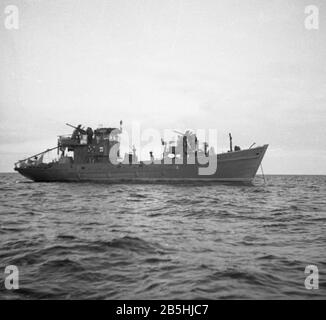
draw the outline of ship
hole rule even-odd
[[[254,142],[248,149],[242,149],[238,146],[232,146],[232,135],[229,133],[230,147],[227,152],[215,153],[213,148],[208,149],[208,143],[204,142],[201,149],[196,134],[189,130],[184,133],[177,131],[178,135],[177,141],[168,142],[161,140],[163,152],[158,159],[154,157],[153,152],[149,152],[150,160],[144,161],[138,160],[135,147],[121,158],[120,151],[120,137],[122,133],[122,120],[119,128],[101,127],[94,130],[90,127],[86,129],[80,125],[76,126],[68,125],[74,128],[72,134],[58,136],[57,145],[37,154],[16,162],[13,169],[27,178],[37,182],[92,182],[115,183],[183,183],[200,182],[251,183],[255,177],[269,144],[256,147]],[[44,155],[56,149],[56,159],[49,161],[44,161]]]

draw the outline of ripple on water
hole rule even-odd
[[[44,299],[69,298],[129,299],[134,298],[144,299],[241,298],[321,298],[325,296],[325,286],[320,285],[319,291],[307,293],[303,285],[305,265],[313,264],[326,269],[324,248],[326,229],[326,176],[267,176],[267,186],[259,178],[252,186],[203,184],[183,185],[131,185],[33,183],[15,174],[0,174],[0,206],[1,210],[0,231],[0,265],[14,264],[18,266],[23,278],[19,292],[0,292],[0,298]]]

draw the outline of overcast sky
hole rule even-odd
[[[0,171],[11,171],[15,161],[56,145],[57,135],[72,132],[64,123],[91,125],[117,126],[122,118],[126,129],[135,121],[140,121],[143,128],[217,129],[219,134],[219,151],[227,151],[228,133],[232,131],[234,143],[246,148],[253,143],[271,145],[263,162],[265,173],[326,174],[326,2],[321,0],[120,0],[54,0],[5,0],[0,3],[1,19],[5,20],[4,8],[11,3],[19,8],[19,30],[7,30],[1,21],[0,30]],[[306,30],[304,7],[311,4],[319,7],[319,30]]]

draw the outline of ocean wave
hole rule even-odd
[[[18,266],[22,278],[19,291],[14,292],[0,291],[0,298],[37,299],[71,299],[75,298],[122,299],[134,298],[141,299],[202,299],[307,298],[319,298],[326,294],[322,281],[318,291],[308,293],[304,286],[306,264],[314,264],[322,271],[326,266],[324,250],[326,227],[325,199],[326,177],[268,176],[266,186],[260,180],[249,186],[236,186],[228,184],[137,185],[116,185],[81,183],[53,183],[41,184],[31,182],[15,174],[0,175],[1,220],[0,225],[0,258],[1,266],[12,264]]]

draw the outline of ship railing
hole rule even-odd
[[[47,153],[54,150],[60,148],[57,146],[52,148],[51,148],[39,153],[33,155],[29,157],[18,161],[14,164],[15,168],[20,168],[38,165],[42,163],[43,163],[43,156]],[[41,158],[38,158],[39,157]]]

